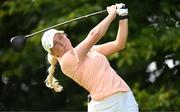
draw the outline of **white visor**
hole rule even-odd
[[[46,33],[45,31],[41,39],[41,42],[44,49],[49,53],[50,53],[50,48],[54,47],[53,46],[53,42],[54,36],[56,33],[64,33],[64,31],[60,31],[53,29],[49,29],[51,30],[47,30]]]

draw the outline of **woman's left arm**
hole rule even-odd
[[[119,22],[119,26],[117,36],[115,41],[117,44],[118,49],[119,47],[119,51],[125,48],[126,42],[128,35],[128,19],[123,19],[125,20],[120,20]]]
[[[115,40],[104,44],[99,45],[95,45],[94,48],[99,52],[106,56],[108,56],[120,51],[124,49],[125,47],[128,34],[128,19],[124,19],[119,21],[119,25],[117,35]]]

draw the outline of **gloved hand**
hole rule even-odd
[[[126,5],[122,3],[118,3],[120,4],[116,4],[116,11],[117,13],[120,17],[122,19],[128,18],[128,9]]]

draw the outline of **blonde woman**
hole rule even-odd
[[[58,82],[53,75],[55,69],[55,65],[58,61],[64,74],[71,78],[81,86],[85,88],[90,94],[91,101],[88,104],[88,112],[138,112],[138,106],[134,97],[130,89],[123,79],[118,75],[110,65],[106,57],[112,55],[112,54],[120,51],[125,48],[126,41],[128,33],[128,21],[127,16],[128,12],[127,8],[123,8],[124,4],[117,4],[107,7],[108,16],[103,19],[99,24],[92,29],[84,40],[79,44],[75,47],[72,47],[71,43],[64,32],[65,31],[58,31],[54,29],[49,30],[45,32],[41,40],[44,48],[48,53],[48,59],[50,66],[48,70],[49,74],[45,80],[46,86],[58,92],[62,91],[62,86]],[[103,36],[106,32],[112,21],[116,18],[117,14],[123,18],[119,22],[119,27],[116,39],[113,41],[100,45],[95,45]],[[115,11],[117,7],[118,11]]]

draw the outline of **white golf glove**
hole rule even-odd
[[[116,5],[116,9],[117,7],[116,11],[119,16],[123,17],[124,16],[128,16],[128,9],[125,4],[121,3],[117,4]]]

